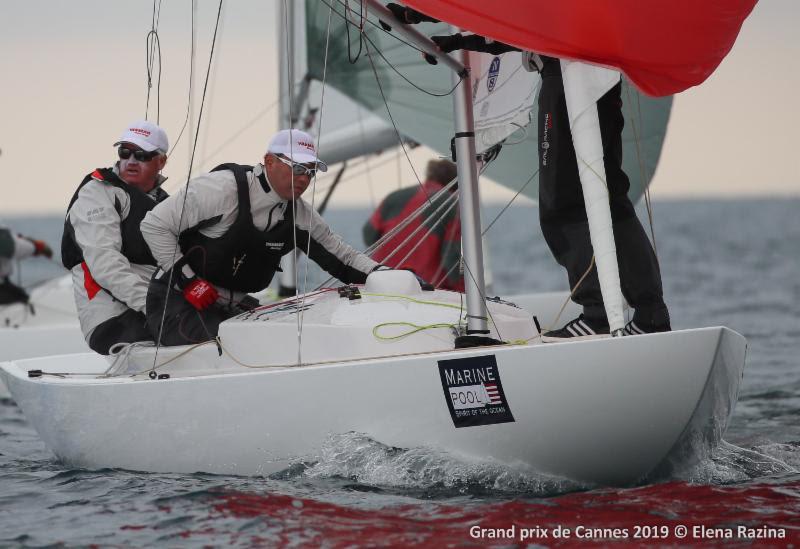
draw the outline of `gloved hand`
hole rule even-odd
[[[41,240],[26,237],[34,246],[34,256],[44,256],[49,259],[53,257],[53,252],[47,243]]]
[[[218,292],[212,284],[203,279],[195,277],[190,281],[186,285],[183,290],[183,296],[196,310],[203,311],[215,303],[218,297]]]
[[[249,311],[254,309],[260,306],[260,303],[258,299],[250,295],[246,295],[235,304],[237,308],[243,311]]]
[[[421,277],[415,272],[410,268],[404,268],[401,270],[406,270],[412,273],[416,278],[420,286],[423,291],[434,291],[435,289],[433,285]]]

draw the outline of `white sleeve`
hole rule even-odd
[[[13,259],[24,259],[33,255],[34,255],[36,249],[34,244],[30,240],[21,237],[12,233],[12,237],[14,241],[14,250]]]
[[[230,201],[226,195],[229,186],[217,176],[210,174],[204,174],[193,179],[176,193],[163,201],[147,213],[141,224],[142,234],[159,266],[164,270],[168,270],[183,257],[178,245],[180,232],[196,226],[202,222],[212,220],[217,217],[222,218],[226,207]]]
[[[305,254],[307,250],[313,260],[330,274],[345,282],[363,282],[367,275],[378,266],[377,262],[348,244],[339,235],[334,233],[320,215],[301,199],[297,201],[296,224],[298,231],[298,242],[302,242],[301,249]],[[310,235],[310,244],[307,238],[305,235]]]
[[[96,181],[91,181],[83,187],[68,214],[70,223],[74,230],[76,242],[82,251],[84,259],[92,276],[100,286],[135,311],[144,311],[148,286],[148,281],[133,271],[127,258],[121,253],[122,241],[120,223],[129,207],[128,195],[112,186]],[[123,210],[118,214],[114,204],[115,196]]]

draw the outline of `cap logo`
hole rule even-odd
[[[129,128],[129,131],[139,134],[145,137],[149,137],[151,133],[150,131],[144,129],[138,128]]]
[[[313,153],[314,149],[314,145],[313,144],[306,141],[297,140],[297,144],[302,146],[312,151]]]

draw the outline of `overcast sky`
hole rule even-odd
[[[0,24],[0,110],[0,186],[0,213],[62,212],[81,178],[94,168],[112,164],[116,156],[111,145],[129,122],[144,115],[146,92],[146,35],[151,25],[152,3],[97,0],[52,1],[30,0],[4,3]],[[661,162],[652,187],[654,197],[800,194],[800,105],[800,41],[796,27],[800,19],[800,0],[761,0],[746,23],[732,52],[706,83],[676,97]],[[277,125],[277,111],[268,109],[277,99],[274,0],[237,0],[226,5],[212,84],[208,93],[195,164],[206,168],[223,161],[256,163]],[[159,30],[163,63],[160,120],[174,143],[186,116],[190,33],[190,0],[163,0]],[[375,204],[389,189],[414,180],[404,158],[393,155],[371,161],[372,169],[337,195],[338,204]],[[200,0],[198,23],[197,87],[203,84],[217,1]],[[188,140],[185,134],[165,170],[173,187],[184,182],[188,169]],[[411,155],[419,170],[432,153],[421,149]],[[488,185],[482,189],[489,200],[506,196]],[[155,119],[155,89],[151,91],[150,119]]]

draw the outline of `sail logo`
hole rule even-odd
[[[438,361],[438,365],[447,407],[456,428],[509,422],[515,421],[504,393],[495,355]]]
[[[497,81],[500,69],[500,57],[495,57],[492,61],[488,72],[487,85],[488,92],[491,93],[495,88]]]

